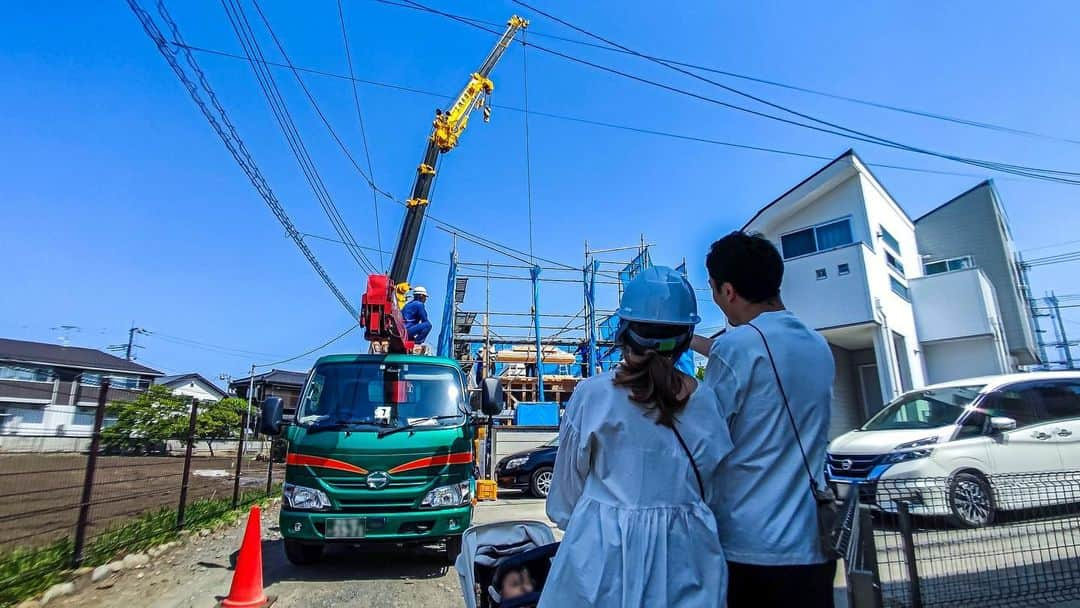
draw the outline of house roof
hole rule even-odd
[[[163,376],[157,379],[156,384],[162,385],[170,387],[174,387],[191,382],[201,382],[211,392],[222,399],[228,397],[228,393],[209,380],[197,373],[188,373],[179,375]]]
[[[887,199],[891,201],[903,216],[912,221],[910,216],[907,212],[896,200],[853,149],[849,149],[821,167],[816,171],[792,187],[757,211],[743,226],[742,230],[746,230],[765,213],[784,200],[793,193],[822,176],[825,172],[832,168],[842,161],[850,160],[851,170],[865,175],[885,193]]]
[[[985,179],[968,189],[928,211],[913,221],[916,223],[936,212],[941,210],[960,199],[977,190],[984,187],[988,187],[992,190],[994,190],[994,184],[992,179]]]
[[[65,346],[55,344],[0,338],[0,360],[56,366],[97,371],[129,373],[158,377],[162,372],[95,349],[81,347]]]
[[[291,385],[299,387],[307,380],[308,372],[299,372],[284,370],[273,369],[268,372],[255,375],[254,378],[255,382],[260,382],[268,384]],[[230,382],[230,388],[239,385],[248,385],[251,381],[251,376],[242,378],[235,379]]]

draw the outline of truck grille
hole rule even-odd
[[[878,455],[859,455],[827,454],[827,466],[828,472],[832,477],[855,478],[859,479],[866,478],[880,458]]]

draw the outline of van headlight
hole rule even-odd
[[[421,508],[432,509],[455,507],[467,504],[471,502],[470,483],[467,481],[458,483],[434,488],[425,495],[421,503]]]
[[[921,439],[896,446],[893,451],[886,455],[882,464],[895,464],[903,462],[925,458],[931,455],[933,451],[933,445],[938,442],[938,436]]]
[[[504,464],[504,470],[510,471],[518,468],[524,465],[528,461],[528,457],[517,457],[507,460]]]
[[[286,503],[289,508],[299,510],[323,510],[328,509],[332,506],[327,495],[321,490],[310,488],[289,483],[283,483],[283,496]]]

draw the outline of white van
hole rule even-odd
[[[1040,372],[969,379],[938,384],[904,394],[882,409],[860,428],[834,439],[827,450],[826,474],[839,495],[845,496],[857,486],[863,500],[876,503],[881,509],[894,512],[897,486],[911,491],[911,513],[950,517],[958,526],[979,527],[992,523],[995,512],[1080,501],[1076,481],[1067,484],[1067,491],[1023,486],[1033,473],[1049,473],[1080,481],[1080,372]]]

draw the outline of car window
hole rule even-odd
[[[1042,421],[1037,411],[1039,394],[1037,388],[1032,387],[1019,390],[1002,389],[988,396],[981,408],[986,414],[992,417],[1007,417],[1016,420],[1018,427],[1034,424]]]
[[[982,436],[985,431],[988,418],[984,413],[977,411],[971,411],[965,418],[957,435],[957,439],[961,439]]]
[[[1057,420],[1080,417],[1080,384],[1072,384],[1056,382],[1036,386],[1033,390],[1037,391],[1042,402],[1043,408],[1050,420]]]
[[[886,407],[867,422],[861,429],[865,431],[910,429],[931,429],[954,424],[967,408],[978,396],[982,386],[960,386],[917,391],[903,395]]]

